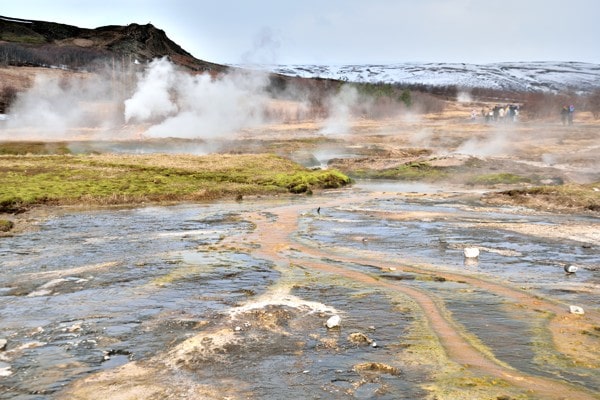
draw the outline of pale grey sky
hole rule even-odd
[[[483,63],[503,61],[576,61],[600,63],[600,0],[312,0],[162,0],[115,0],[93,1],[59,0],[1,0],[0,15],[28,19],[52,21],[90,28],[106,25],[126,25],[130,23],[151,23],[166,32],[169,37],[198,58],[218,63],[337,64],[360,64],[416,62],[450,62]]]

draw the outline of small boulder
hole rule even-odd
[[[475,247],[465,247],[464,250],[464,254],[465,258],[478,258],[479,256],[479,249]]]
[[[572,305],[568,308],[570,309],[570,313],[580,315],[584,315],[584,311],[582,307],[577,306],[573,305]]]
[[[333,315],[333,316],[329,318],[326,322],[326,325],[328,329],[332,329],[340,327],[341,319],[338,315]]]
[[[564,270],[567,274],[571,274],[576,272],[578,269],[578,267],[574,265],[565,265]]]
[[[1,338],[0,339],[0,351],[2,351],[6,349],[7,343],[8,342],[7,339]]]
[[[366,335],[362,333],[358,332],[353,332],[355,333],[351,333],[348,337],[348,339],[350,342],[358,345],[369,344],[373,343],[373,340],[371,339]]]
[[[13,372],[11,371],[11,367],[9,364],[0,361],[0,377],[7,377],[13,374]]]

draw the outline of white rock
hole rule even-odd
[[[571,273],[575,273],[578,269],[578,267],[574,265],[566,265],[564,268],[565,272],[571,274]]]
[[[479,249],[475,247],[465,247],[464,250],[464,256],[467,258],[477,258],[479,255]]]
[[[584,309],[578,306],[572,305],[570,307],[570,313],[579,315],[583,315],[584,313]]]
[[[377,348],[378,346],[376,342],[374,340],[371,344],[371,345],[373,348]]]
[[[334,315],[328,319],[326,323],[326,325],[328,329],[332,329],[340,326],[341,319],[338,315]]]
[[[1,338],[0,339],[0,350],[5,350],[7,343],[7,339]]]
[[[0,366],[0,377],[7,377],[11,375],[12,375],[11,367],[10,366],[6,366],[4,367]]]

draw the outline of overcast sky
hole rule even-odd
[[[218,63],[319,64],[359,64],[417,62],[449,62],[486,63],[502,61],[576,61],[600,63],[600,0],[272,0],[99,0],[87,1],[65,0],[1,0],[0,14],[4,16],[57,22],[89,28],[107,25],[152,24],[166,32],[168,36],[197,58]]]

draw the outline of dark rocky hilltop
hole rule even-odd
[[[85,68],[111,60],[136,61],[142,63],[155,58],[167,56],[175,63],[194,71],[222,72],[229,67],[197,59],[170,39],[163,30],[157,28],[151,24],[142,25],[134,23],[126,26],[111,25],[90,29],[52,22],[28,20],[0,16],[0,64],[18,66],[48,66],[74,69]]]

